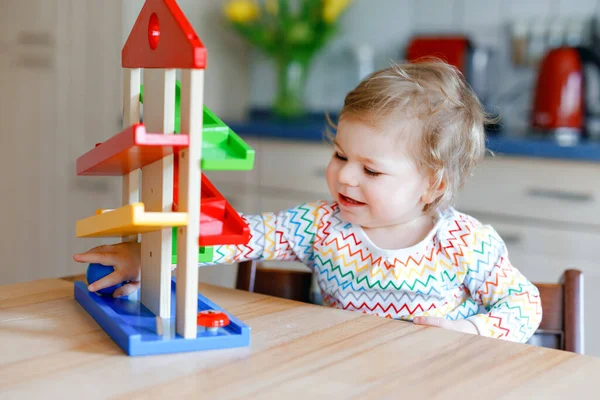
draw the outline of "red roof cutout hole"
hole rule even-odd
[[[148,29],[148,39],[151,49],[154,50],[157,48],[160,38],[160,26],[158,18],[156,13],[152,13],[149,20]]]
[[[122,50],[122,68],[156,68],[201,69],[206,68],[207,50],[175,0],[146,0]]]

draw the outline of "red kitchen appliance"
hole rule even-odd
[[[531,119],[531,124],[534,131],[545,136],[553,136],[562,141],[572,142],[584,137],[590,137],[597,136],[600,118],[600,59],[591,49],[583,47],[562,47],[549,50],[540,63],[535,89]]]
[[[406,52],[406,57],[408,61],[413,62],[421,58],[430,56],[437,57],[456,67],[464,74],[467,72],[468,57],[471,46],[469,39],[464,36],[459,35],[455,36],[416,36],[412,38],[407,47]]]
[[[466,80],[487,110],[489,114],[496,115],[488,103],[492,94],[490,88],[490,71],[492,54],[489,49],[475,45],[468,36],[462,35],[446,34],[442,35],[417,35],[411,38],[405,50],[405,59],[410,62],[418,62],[421,58],[436,57],[454,66],[462,73]],[[500,133],[500,124],[494,124],[486,127],[489,133]]]

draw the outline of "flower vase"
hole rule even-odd
[[[282,58],[277,61],[277,91],[275,100],[273,106],[274,113],[281,118],[290,119],[297,118],[303,116],[305,112],[305,105],[304,98],[309,64],[309,60],[300,60],[292,58]]]

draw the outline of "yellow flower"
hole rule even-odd
[[[323,11],[323,18],[326,22],[331,23],[335,21],[348,5],[350,2],[350,0],[323,0],[324,4]]]
[[[327,23],[331,23],[335,21],[341,13],[348,5],[350,2],[350,0],[323,0],[324,2],[323,14],[323,18]]]
[[[228,3],[225,8],[225,13],[228,19],[233,22],[243,23],[251,21],[257,18],[259,14],[259,9],[257,5],[254,1],[248,0],[233,0]]]

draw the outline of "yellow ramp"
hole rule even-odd
[[[97,215],[76,221],[76,236],[80,238],[103,237],[117,237],[133,235],[155,231],[170,227],[183,226],[187,225],[188,221],[188,217],[187,213],[179,212],[146,212],[144,203],[134,203],[112,210],[99,210]]]

